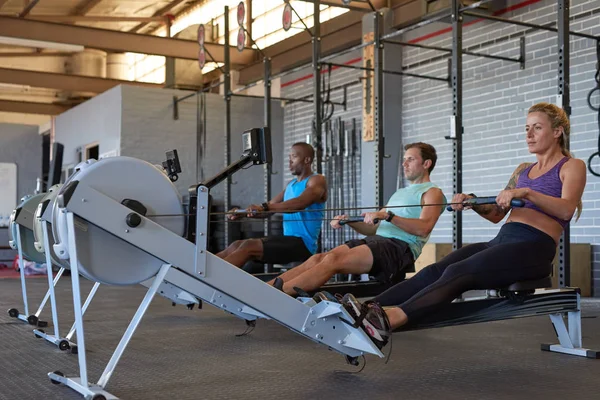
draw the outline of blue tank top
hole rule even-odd
[[[313,254],[317,251],[317,241],[321,230],[321,226],[324,215],[323,210],[326,203],[313,203],[305,209],[312,210],[307,212],[283,213],[283,232],[284,236],[293,236],[300,237],[303,241],[307,249]],[[299,197],[304,191],[309,180],[314,174],[300,181],[293,180],[288,183],[284,193],[284,201]]]
[[[411,250],[415,261],[420,255],[423,247],[427,242],[430,236],[422,237],[411,234],[406,232],[390,222],[380,221],[376,234],[383,237],[394,238],[406,242]],[[430,188],[437,188],[436,185],[430,182],[414,184],[398,190],[390,197],[386,207],[393,206],[417,205],[421,204],[421,198]],[[405,218],[418,219],[422,210],[422,206],[416,207],[404,207],[390,208],[389,210],[398,216]],[[443,196],[443,203],[447,202],[446,196]],[[440,215],[444,208],[440,204]]]
[[[528,177],[530,170],[538,163],[534,163],[525,169],[519,176],[516,188],[529,188],[535,191],[552,197],[561,198],[563,184],[560,178],[560,170],[565,163],[571,158],[568,157],[564,157],[552,168],[548,171],[540,176],[534,179]],[[531,202],[527,200],[525,200],[524,208],[530,208],[548,216],[556,221],[564,228],[571,220],[564,220],[546,213]]]

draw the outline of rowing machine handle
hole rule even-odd
[[[231,211],[229,214],[237,216],[244,217],[248,214],[250,214],[244,209],[236,209],[235,211]],[[251,213],[253,214],[257,214],[256,210]]]
[[[351,217],[346,218],[348,219],[343,219],[339,220],[339,224],[343,226],[349,223],[358,222],[362,222],[364,221],[364,217],[362,216],[353,216]],[[380,221],[378,220],[380,219],[376,218],[372,221],[376,224]]]
[[[492,204],[496,204],[496,197],[491,196],[489,197],[478,197],[469,199],[464,201],[463,204],[468,205]],[[525,200],[515,198],[511,200],[511,207],[523,207],[525,204]],[[452,206],[447,206],[447,211],[453,211]]]

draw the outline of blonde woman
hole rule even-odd
[[[423,269],[412,278],[393,286],[370,302],[361,305],[351,294],[344,296],[341,302],[358,318],[365,330],[380,348],[386,344],[391,331],[440,309],[468,290],[489,289],[507,286],[518,281],[541,279],[551,274],[551,265],[561,233],[577,211],[577,219],[581,212],[581,200],[586,182],[586,167],[583,161],[572,157],[566,147],[570,129],[568,117],[560,107],[546,103],[539,103],[529,108],[525,129],[527,146],[530,152],[536,155],[537,162],[520,164],[512,175],[507,186],[497,197],[495,205],[476,205],[471,208],[484,218],[494,223],[500,222],[508,214],[508,218],[496,237],[488,242],[472,244],[453,252],[440,261]],[[475,194],[455,194],[451,203],[461,203]],[[511,209],[511,200],[516,198],[524,199],[525,207]],[[459,204],[453,206],[453,210],[460,211],[468,207]],[[393,306],[384,310],[382,306]]]

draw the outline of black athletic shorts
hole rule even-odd
[[[260,239],[263,243],[263,256],[261,262],[268,264],[285,264],[293,262],[303,262],[313,255],[306,247],[302,238],[294,236],[287,236],[279,235],[277,236],[268,236]]]
[[[384,237],[376,235],[374,236],[368,236],[363,239],[354,239],[346,242],[346,245],[351,248],[362,245],[366,245],[370,249],[373,256],[373,265],[369,275],[386,284],[395,284],[405,279],[406,272],[414,272],[414,258],[409,246],[406,242],[397,239]]]

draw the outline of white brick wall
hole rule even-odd
[[[304,142],[312,131],[313,107],[311,103],[298,102],[285,105],[284,110],[284,151],[286,155],[293,143],[300,141]],[[362,116],[362,85],[354,85],[347,88],[347,106],[345,112],[342,106],[335,104],[334,113],[331,118],[332,122],[340,116],[345,124],[345,129],[352,130],[352,118],[356,118],[356,128],[358,132],[359,141],[362,136],[361,130]],[[313,72],[308,66],[306,69],[295,74],[286,77],[282,83],[281,93],[283,97],[296,98],[312,95],[313,87],[313,77],[286,86],[286,82],[292,82],[301,77],[306,77]],[[332,68],[330,86],[333,88],[340,85],[357,82],[364,73],[358,70],[339,68]],[[344,160],[344,200],[346,208],[351,203],[350,196],[350,172],[348,162]],[[330,187],[329,200],[327,204],[328,209],[333,207],[333,196],[336,196],[331,189],[334,171],[327,168],[328,163],[323,160],[323,172],[329,183]],[[356,188],[358,204],[360,208],[361,187],[360,170],[360,157],[358,153],[353,164],[356,176]],[[342,243],[341,237],[329,240],[324,232],[322,244],[326,250]],[[330,100],[339,103],[343,102],[343,90],[331,91]],[[292,179],[287,164],[287,157],[283,157],[284,185]],[[336,63],[344,63],[360,57],[360,53],[356,52],[335,60]],[[349,212],[350,215],[359,215],[360,211]],[[328,223],[323,223],[324,230],[328,228]],[[325,76],[327,82],[329,78],[326,72],[321,77]],[[338,214],[330,211],[329,217]],[[363,65],[360,61],[351,65]],[[323,138],[325,134],[325,125],[323,125]],[[357,145],[360,154],[360,141]],[[316,172],[316,164],[314,168]]]
[[[120,126],[120,137],[117,146],[120,155],[136,157],[158,165],[165,160],[165,151],[177,149],[181,164],[182,172],[176,185],[182,195],[187,195],[189,186],[203,179],[208,179],[223,169],[225,165],[224,111],[225,107],[223,97],[216,94],[206,94],[206,149],[200,163],[203,169],[204,177],[200,175],[196,162],[197,140],[197,98],[194,96],[178,103],[178,120],[173,119],[173,96],[183,97],[189,95],[189,91],[122,86],[122,106],[119,100],[118,113],[109,115],[104,119],[114,119]],[[245,129],[263,126],[263,103],[261,99],[235,97],[231,103],[231,162],[237,160],[241,153],[241,134]],[[232,203],[245,205],[249,202],[262,202],[264,194],[263,169],[254,167],[237,173],[233,180],[232,191]],[[278,103],[273,102],[272,108],[273,136],[272,142],[274,159],[281,163],[281,129],[282,111]],[[220,183],[211,191],[215,204],[222,204],[224,196],[224,183]],[[277,193],[281,188],[280,179],[273,179],[273,192]],[[80,118],[84,118],[88,115],[83,113]],[[100,99],[104,94],[94,98]]]
[[[518,34],[509,40],[501,41],[504,36],[526,31],[526,69],[521,71],[517,63],[479,58],[465,55],[463,61],[463,115],[464,119],[463,156],[463,192],[474,192],[481,195],[493,195],[504,187],[511,173],[520,162],[533,160],[523,141],[523,128],[528,107],[539,101],[556,102],[557,86],[557,35],[551,32],[537,31],[505,24],[483,21],[464,28],[463,43],[466,49],[497,38],[498,44],[490,43],[475,51],[515,58],[519,56]],[[403,135],[407,138],[431,142],[438,150],[439,157],[436,181],[444,183],[444,193],[451,194],[451,144],[442,138],[449,132],[449,118],[451,114],[450,89],[445,85],[407,77],[403,85]],[[595,114],[586,104],[587,93],[595,86],[595,43],[587,39],[571,37],[571,83],[572,129],[571,148],[576,157],[586,159],[596,150],[598,131]],[[588,181],[584,195],[584,211],[580,220],[572,224],[571,239],[572,243],[593,243],[594,254],[593,265],[596,296],[600,290],[600,217],[597,200],[600,189],[600,180],[588,173]],[[556,2],[546,0],[502,15],[502,17],[539,24],[556,21]],[[600,35],[600,18],[597,14],[583,18],[576,17],[583,12],[600,9],[600,4],[593,1],[572,1],[571,16],[577,19],[571,25],[571,30]],[[470,242],[490,238],[498,231],[499,226],[493,226],[472,213],[464,213],[464,242]],[[437,56],[439,52],[406,47],[404,54],[404,65],[412,64]],[[431,241],[446,242],[451,234],[451,215],[444,215],[434,231]],[[436,62],[424,64],[410,72],[445,76],[448,62],[444,59]],[[451,34],[443,34],[424,43],[451,48]],[[419,33],[414,31],[407,40],[418,37]],[[512,0],[508,5],[519,4]]]
[[[508,24],[481,21],[463,28],[463,46],[469,50],[515,58],[519,58],[519,38],[525,32],[526,48],[526,68],[521,70],[519,64],[464,55],[463,60],[463,115],[464,119],[463,154],[463,192],[474,192],[480,195],[493,195],[503,189],[515,167],[521,162],[534,160],[524,144],[523,128],[527,109],[536,102],[544,101],[556,103],[557,85],[557,36],[554,32],[537,31]],[[445,83],[404,76],[402,88],[403,97],[402,110],[403,142],[424,141],[436,146],[439,159],[431,179],[441,186],[447,196],[452,196],[452,145],[443,137],[449,134],[451,106],[451,89]],[[586,101],[588,93],[596,84],[594,80],[596,58],[595,43],[588,39],[571,37],[571,87],[572,125],[571,148],[575,156],[585,160],[597,150],[598,130],[595,112],[589,108]],[[584,210],[580,220],[571,224],[571,242],[593,244],[593,261],[595,296],[600,295],[600,200],[600,179],[589,174],[583,200]],[[409,72],[443,77],[447,76],[447,57],[436,51],[405,47],[403,51],[403,66],[412,65]],[[571,4],[572,30],[600,36],[600,3],[593,0],[573,0]],[[500,15],[502,17],[540,24],[556,21],[556,0],[543,0]],[[311,106],[303,104],[285,107],[285,126],[291,142],[310,132]],[[464,213],[464,242],[471,242],[492,238],[498,231],[500,225],[491,225],[473,213]],[[431,242],[448,242],[451,238],[451,215],[444,213],[432,234]],[[450,32],[426,40],[420,43],[450,48],[452,44]],[[312,81],[306,80],[281,91],[287,95],[292,92],[299,94],[310,94]],[[360,75],[357,70],[335,74],[336,85]],[[432,31],[430,27],[425,30],[415,30],[403,37],[403,42],[414,39]],[[358,102],[350,112],[359,118],[362,105]],[[351,92],[359,100],[361,89],[359,85]],[[520,4],[515,0],[508,0],[507,7]],[[435,57],[439,58],[433,62],[426,61]]]

